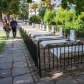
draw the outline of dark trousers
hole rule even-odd
[[[16,37],[16,33],[17,33],[16,27],[12,27],[12,31],[14,39]]]

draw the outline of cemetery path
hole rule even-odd
[[[35,70],[36,70],[33,64],[32,65],[29,59],[29,55],[28,57],[29,53],[28,52],[24,47],[23,41],[20,35],[19,36],[19,32],[17,33],[17,37],[15,38],[13,38],[12,33],[11,31],[9,39],[7,40],[3,49],[3,51],[0,55],[0,84],[84,84],[84,70],[74,71],[75,72],[70,72],[66,74],[62,72],[57,72],[51,75],[52,76],[43,77],[39,77],[38,73],[35,73],[34,69]],[[3,26],[0,26],[0,29],[2,29],[1,27]]]

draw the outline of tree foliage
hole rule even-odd
[[[10,14],[15,14],[15,15],[19,14],[20,1],[21,0],[12,0],[9,5],[9,9],[11,9],[7,12]]]
[[[80,13],[84,11],[84,0],[62,0],[61,3],[62,1],[62,6],[65,10],[68,6],[69,5],[75,5],[76,12],[77,16],[79,14],[82,14]],[[40,0],[43,1],[48,5],[49,5],[51,0]]]
[[[40,1],[44,1],[46,0],[42,0]]]
[[[46,8],[51,9],[49,10],[53,10],[54,7],[52,3],[51,5],[51,0],[40,0],[44,2],[45,2]]]
[[[54,11],[46,10],[44,17],[44,22],[48,24],[53,25],[55,24],[54,18],[56,14],[56,11],[52,10]]]
[[[46,9],[46,7],[44,5],[40,4],[39,7],[38,11],[39,13],[40,18],[41,16],[41,19],[43,19]]]
[[[29,3],[32,3],[32,0],[27,0],[28,6],[28,16],[29,14]]]
[[[0,12],[5,13],[9,11],[9,5],[11,1],[12,0],[0,0]]]
[[[75,29],[80,28],[83,28],[84,26],[84,12],[80,12],[82,13],[77,16],[76,13],[77,12],[73,9],[70,10],[63,10],[65,11],[57,10],[59,11],[52,10],[54,11],[47,10],[44,17],[44,22],[48,24],[52,24],[55,23],[57,25],[62,25],[62,27],[67,28],[73,29],[71,28]]]
[[[76,13],[79,14],[84,11],[84,0],[62,0],[62,6],[63,8],[67,8],[68,5],[75,5]]]
[[[21,4],[20,9],[19,19],[24,19],[22,20],[27,19],[28,19],[28,15],[27,6],[25,4]]]
[[[27,0],[27,3],[31,3],[33,1],[31,0]]]
[[[0,0],[0,21],[2,21],[2,13],[7,13],[9,10],[9,5],[11,1],[12,0]]]
[[[35,23],[40,23],[41,20],[40,19],[38,16],[34,15],[35,16],[31,16],[29,19],[30,22]]]
[[[38,8],[38,4],[37,3],[33,3],[31,7],[35,12],[35,16],[36,14],[36,9]]]
[[[33,3],[31,8],[35,10],[36,10],[37,7],[38,9],[38,4],[37,3]]]

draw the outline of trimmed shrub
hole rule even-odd
[[[30,20],[31,23],[40,23],[41,21],[39,17],[35,15],[33,16],[31,16],[29,20]]]

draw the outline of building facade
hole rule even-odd
[[[51,2],[54,6],[55,11],[56,10],[61,6],[61,1],[63,0],[51,0]]]

